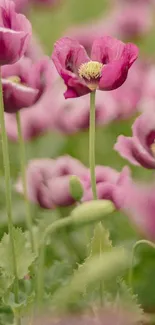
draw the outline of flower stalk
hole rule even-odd
[[[91,177],[91,184],[92,188],[93,198],[95,201],[97,198],[96,182],[95,169],[95,99],[96,91],[92,91],[90,94],[90,114],[89,131],[89,162]]]
[[[35,252],[35,242],[33,232],[33,225],[31,215],[30,206],[27,194],[26,174],[25,167],[25,147],[23,138],[22,133],[21,124],[20,113],[18,110],[16,113],[16,117],[18,133],[18,137],[20,152],[21,170],[21,175],[23,186],[23,192],[25,201],[26,209],[26,221],[29,232],[31,246],[32,252]]]
[[[6,131],[5,126],[4,111],[3,94],[2,89],[1,74],[1,70],[0,73],[0,116],[1,134],[2,148],[3,160],[4,168],[5,188],[6,202],[6,206],[8,221],[8,228],[10,239],[10,244],[12,252],[13,274],[14,272],[14,286],[15,302],[18,303],[19,301],[19,285],[18,280],[17,265],[15,249],[14,235],[13,230],[12,208],[12,203],[11,186],[10,165],[9,158],[8,143]],[[16,316],[16,325],[20,325],[21,323],[20,318]]]

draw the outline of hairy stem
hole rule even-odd
[[[94,91],[90,93],[90,114],[89,131],[89,162],[91,177],[91,184],[92,188],[93,198],[95,201],[97,198],[96,184],[95,167],[95,96],[96,92]]]
[[[8,221],[8,228],[10,239],[10,244],[12,252],[13,274],[14,272],[14,288],[15,300],[17,304],[19,301],[19,285],[18,281],[17,264],[15,250],[14,233],[12,215],[12,201],[11,186],[10,165],[9,159],[8,142],[5,126],[4,111],[3,94],[2,87],[1,74],[0,77],[0,116],[1,134],[2,148],[3,160],[4,168],[5,188],[6,202],[6,206]],[[19,317],[16,317],[16,325],[20,325],[21,322]]]
[[[20,152],[21,170],[21,175],[23,187],[24,196],[26,208],[26,221],[29,232],[31,247],[32,251],[35,252],[35,242],[33,232],[33,225],[31,215],[30,206],[29,201],[27,195],[27,185],[26,180],[25,161],[26,161],[25,154],[25,147],[23,138],[22,133],[20,116],[20,112],[18,111],[16,114],[17,127],[18,131],[18,137]]]

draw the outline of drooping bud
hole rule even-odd
[[[74,201],[80,201],[82,199],[83,195],[84,192],[83,187],[81,183],[79,178],[76,176],[74,175],[70,177],[69,187],[71,196],[76,200]]]
[[[111,201],[107,200],[97,200],[95,201],[91,201],[85,202],[78,206],[72,211],[70,216],[72,217],[72,225],[74,226],[81,227],[81,226],[103,220],[104,217],[110,214],[115,211],[115,209],[114,205]]]

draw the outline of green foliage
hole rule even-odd
[[[35,259],[35,255],[31,252],[30,248],[28,247],[27,246],[25,235],[20,228],[15,228],[13,229],[15,248],[15,252],[17,264],[17,274],[19,279],[23,279],[25,275],[29,274],[29,268],[32,264]],[[9,234],[4,234],[4,235],[0,243],[0,266],[3,272],[10,278],[14,276],[12,251],[11,247]]]
[[[128,252],[121,248],[113,248],[110,252],[106,252],[95,256],[89,259],[76,271],[75,271],[73,276],[71,280],[67,286],[59,289],[56,293],[53,298],[54,304],[60,308],[66,307],[69,302],[77,295],[83,293],[87,287],[93,284],[102,279],[105,281],[114,277],[115,277],[128,267]]]
[[[92,237],[90,248],[90,257],[94,256],[94,255],[102,253],[108,251],[112,249],[112,243],[109,238],[109,231],[103,227],[102,223],[98,223],[95,227],[94,232],[93,239]]]

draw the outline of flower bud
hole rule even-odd
[[[74,175],[70,177],[69,186],[70,193],[71,195],[75,200],[76,201],[80,201],[82,199],[84,192],[83,187],[81,183],[79,178],[76,176]]]
[[[92,222],[100,221],[106,216],[113,212],[115,209],[115,208],[112,202],[108,200],[95,200],[97,201],[93,201],[85,202],[78,206],[73,210],[71,214],[72,220],[72,225],[75,226],[81,226],[86,224],[90,224]]]

